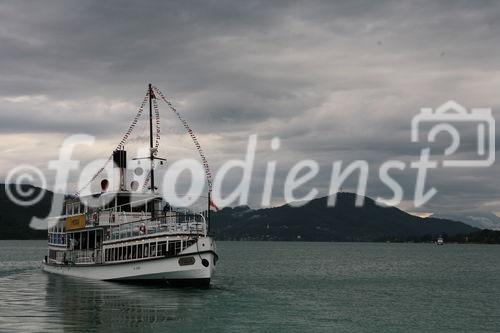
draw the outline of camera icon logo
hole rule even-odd
[[[490,167],[495,161],[495,120],[492,114],[492,110],[488,108],[472,108],[469,113],[466,108],[458,103],[450,100],[434,110],[430,108],[422,108],[420,113],[412,119],[411,130],[411,142],[419,142],[420,134],[420,128],[423,123],[432,123],[436,124],[427,132],[427,142],[435,142],[437,135],[442,132],[446,132],[452,137],[452,143],[445,149],[444,154],[446,157],[454,155],[460,146],[460,134],[457,128],[457,124],[468,124],[472,125],[477,141],[476,146],[477,156],[473,159],[445,159],[442,161],[443,167]]]

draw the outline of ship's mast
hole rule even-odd
[[[153,194],[155,191],[154,164],[155,156],[154,157],[153,134],[153,119],[152,100],[154,97],[153,93],[152,84],[149,84],[148,88],[149,90],[149,109],[150,131],[150,160],[151,190]]]
[[[145,157],[139,157],[132,160],[146,160],[146,159],[150,161],[150,169],[148,177],[150,182],[151,187],[150,188],[152,193],[155,193],[155,174],[154,170],[155,166],[155,160],[160,160],[162,165],[167,160],[156,156],[159,141],[155,147],[153,136],[153,107],[157,113],[156,105],[153,101],[156,98],[152,84],[148,84],[148,91],[147,96],[149,100],[149,123],[150,129],[149,127],[150,141],[150,151],[149,156]],[[159,117],[159,113],[156,114],[157,117]],[[159,121],[159,118],[156,120]]]

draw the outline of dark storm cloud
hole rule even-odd
[[[367,159],[375,170],[385,160],[398,158],[409,161],[419,156],[420,147],[410,142],[410,120],[423,107],[436,107],[452,98],[469,107],[493,107],[497,121],[499,106],[500,6],[495,1],[402,1],[155,1],[143,2],[121,1],[61,1],[43,2],[13,1],[0,3],[0,133],[11,135],[20,131],[24,135],[90,133],[110,143],[124,132],[143,96],[146,83],[152,82],[166,92],[196,130],[213,164],[218,166],[228,159],[243,157],[249,133],[260,134],[259,153],[265,155],[272,137],[282,138],[282,149],[268,157],[280,160],[282,165],[277,182],[282,182],[292,164],[303,158],[318,160],[322,170],[313,184],[326,190],[333,160]],[[433,202],[432,210],[451,209],[455,201],[463,206],[462,194],[467,188],[470,207],[478,207],[488,198],[498,198],[497,181],[498,167],[483,170],[471,183],[463,184],[446,171],[431,179],[437,187],[442,187],[442,195]],[[163,133],[181,134],[173,114],[162,114]],[[385,188],[370,176],[370,195],[384,194]],[[462,141],[468,155],[474,148],[474,137],[470,133]],[[410,189],[414,174],[403,173],[400,180]],[[256,170],[256,179],[263,179],[263,168]],[[447,144],[440,142],[436,150]],[[477,170],[462,170],[466,174]]]

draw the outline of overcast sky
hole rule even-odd
[[[16,1],[0,1],[0,179],[19,163],[30,163],[46,170],[48,161],[57,158],[58,148],[66,136],[77,133],[96,135],[98,146],[82,149],[80,157],[85,162],[98,158],[106,158],[124,133],[144,95],[147,83],[152,82],[167,94],[196,131],[214,171],[228,159],[244,157],[249,134],[258,134],[257,158],[252,186],[251,206],[258,207],[261,197],[266,161],[278,160],[277,175],[273,196],[273,204],[283,203],[283,181],[291,167],[300,160],[313,159],[321,166],[318,176],[301,189],[298,194],[316,186],[321,194],[327,193],[333,161],[343,160],[345,164],[361,159],[370,162],[368,196],[390,196],[391,191],[378,180],[378,167],[386,160],[418,161],[420,150],[428,144],[411,143],[410,120],[424,107],[434,108],[451,99],[469,107],[491,107],[496,120],[500,119],[500,4],[495,1],[96,1]],[[500,211],[499,162],[488,168],[442,169],[430,171],[429,185],[438,188],[438,195],[421,210],[436,213],[463,211]],[[196,156],[182,126],[171,112],[162,107],[162,147],[169,160]],[[405,202],[401,207],[410,211],[416,172],[409,168],[392,174],[405,188]],[[472,156],[476,140],[473,130],[462,138],[462,156]],[[271,152],[269,141],[274,137],[281,137],[281,149]],[[239,179],[235,172],[225,185],[229,190]],[[446,147],[448,137],[437,137],[443,140],[433,147]],[[344,188],[354,188],[354,177]]]

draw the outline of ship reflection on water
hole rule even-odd
[[[111,282],[87,280],[47,274],[46,294],[46,304],[49,311],[57,313],[56,317],[60,318],[62,326],[66,329],[72,331],[102,331],[110,329],[114,331],[130,331],[139,330],[144,327],[155,328],[165,327],[167,323],[169,327],[175,326],[176,321],[180,323],[183,317],[188,316],[193,312],[201,310],[205,304],[202,295],[206,291],[195,289],[179,289],[166,286],[148,286]]]

